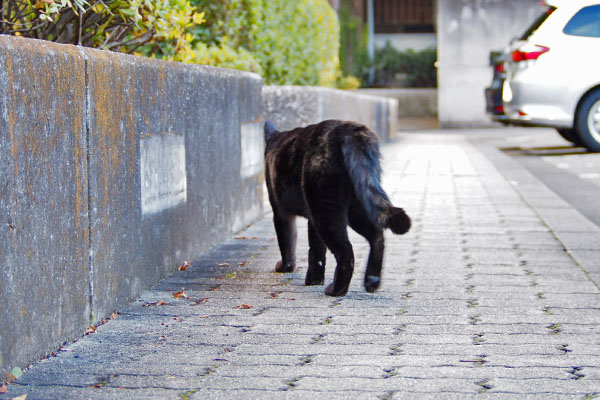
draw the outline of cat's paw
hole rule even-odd
[[[349,287],[347,286],[344,288],[340,289],[336,289],[334,283],[329,284],[325,290],[325,294],[329,296],[340,297],[344,296],[347,294]]]
[[[294,264],[288,263],[284,264],[282,261],[278,261],[275,268],[276,272],[286,273],[291,272],[293,272],[295,268],[295,266]]]
[[[305,285],[308,286],[319,285],[323,285],[324,283],[324,277],[308,276],[305,278]]]
[[[325,268],[322,262],[318,262],[318,264],[312,266],[309,264],[305,280],[305,285],[309,286],[314,285],[323,285],[325,278]]]
[[[379,276],[371,275],[365,275],[364,284],[366,291],[370,293],[374,293],[379,287],[381,282],[381,278]]]

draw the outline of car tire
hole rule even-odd
[[[584,146],[583,142],[582,141],[579,136],[578,132],[574,129],[570,128],[557,128],[557,131],[563,139],[576,145],[577,146]]]
[[[600,152],[600,89],[597,89],[585,96],[579,105],[575,120],[575,126],[583,145],[592,152]]]

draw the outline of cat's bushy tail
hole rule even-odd
[[[344,159],[344,164],[348,172],[356,195],[367,214],[368,218],[377,226],[382,229],[389,228],[394,234],[405,234],[410,228],[412,222],[403,209],[394,207],[382,187],[380,181],[381,169],[379,160],[380,154],[376,135],[363,126],[357,126],[353,132],[345,137],[342,147],[342,151]]]

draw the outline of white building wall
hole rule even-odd
[[[484,126],[493,124],[485,111],[484,88],[490,85],[492,77],[492,71],[489,65],[489,53],[493,50],[501,50],[508,45],[511,38],[521,35],[543,10],[539,0],[438,0],[437,30],[438,60],[438,106],[440,123],[442,127]]]
[[[429,48],[435,48],[437,43],[436,34],[434,33],[406,33],[404,34],[375,34],[374,38],[375,40],[375,47],[378,48],[384,47],[388,41],[395,48],[400,51],[404,51],[408,49],[412,49],[417,51]]]

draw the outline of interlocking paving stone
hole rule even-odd
[[[356,254],[356,271],[347,297],[327,298],[323,286],[304,287],[307,256],[306,222],[298,221],[298,270],[290,274],[274,273],[278,250],[270,214],[216,249],[197,258],[186,271],[180,271],[143,293],[137,301],[119,310],[117,317],[28,370],[0,399],[26,394],[28,399],[182,399],[228,398],[294,399],[335,398],[388,399],[488,398],[509,399],[591,399],[600,396],[600,291],[595,273],[596,250],[589,243],[600,231],[591,223],[579,228],[570,225],[574,211],[529,175],[489,145],[459,134],[408,134],[384,147],[384,185],[394,203],[406,209],[413,220],[413,229],[404,237],[387,233],[382,289],[374,294],[365,293],[361,282],[369,246],[358,234],[349,234]],[[335,261],[328,255],[326,281],[331,282]],[[173,294],[183,289],[187,297],[174,298]]]

